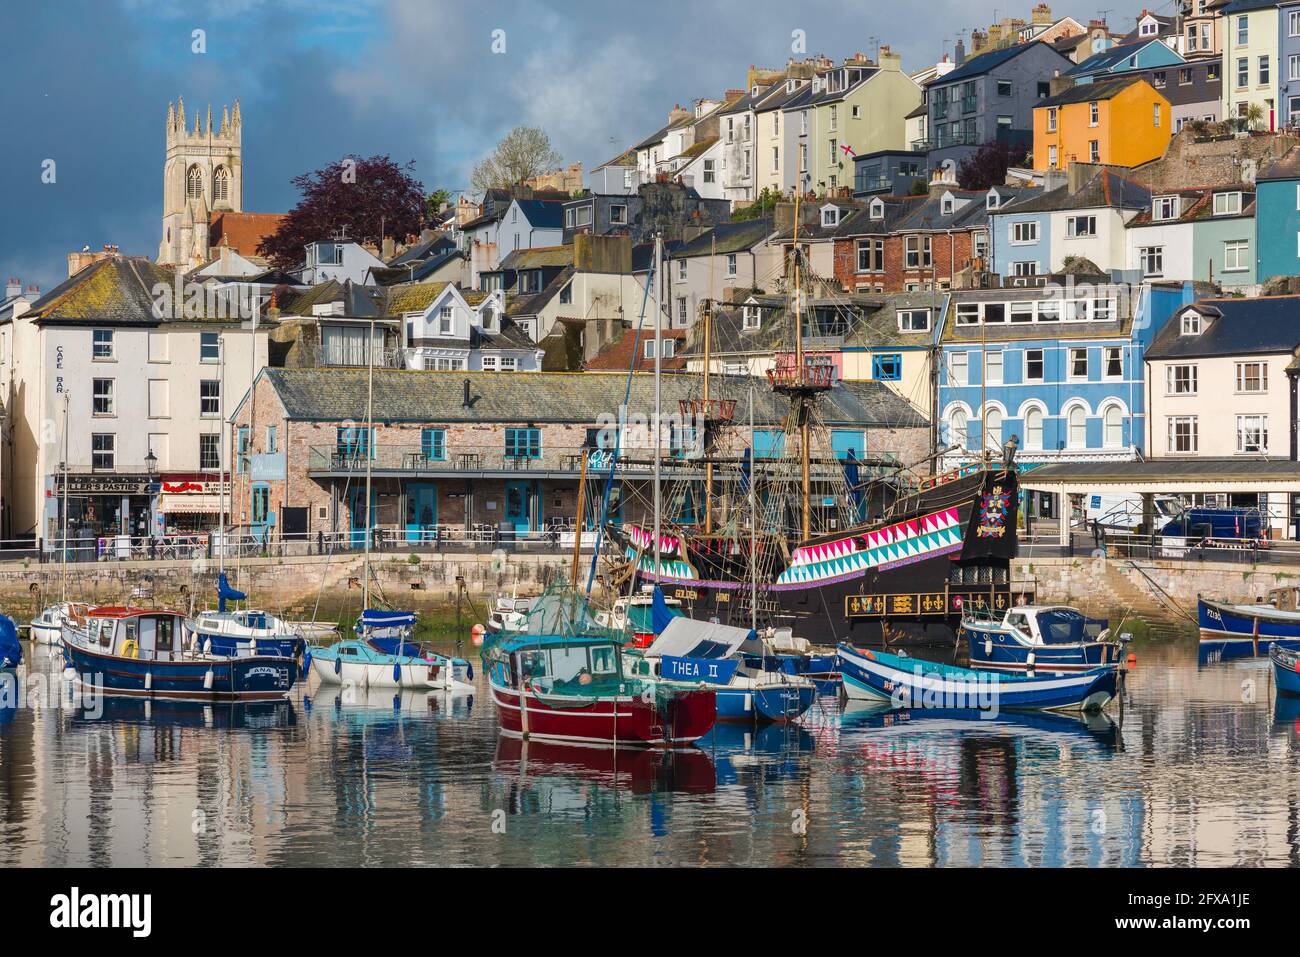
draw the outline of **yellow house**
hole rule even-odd
[[[1138,78],[1118,79],[1079,84],[1041,102],[1034,110],[1034,166],[1035,170],[1066,169],[1071,162],[1094,163],[1133,167],[1162,157],[1172,136],[1171,104],[1145,80]]]

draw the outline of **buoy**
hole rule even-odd
[[[1131,665],[1137,663],[1137,657],[1135,653],[1130,653],[1127,659],[1127,663]]]
[[[471,638],[472,642],[475,647],[480,647],[484,644],[486,630],[484,625],[480,623],[476,623],[471,630]]]

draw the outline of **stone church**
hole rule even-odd
[[[216,214],[242,212],[242,125],[239,102],[235,102],[232,113],[223,107],[219,127],[215,127],[210,104],[204,124],[203,116],[195,115],[193,130],[188,129],[182,97],[175,106],[169,102],[166,123],[166,144],[162,230],[158,263],[188,268],[206,262],[212,255],[210,229]]]

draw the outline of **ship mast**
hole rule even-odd
[[[803,343],[801,256],[798,241],[803,172],[802,165],[802,153],[797,155],[796,191],[794,208],[793,247],[795,325],[795,359],[794,372],[797,383],[806,377]],[[811,536],[810,455],[809,443],[810,435],[807,401],[802,393],[796,392],[799,414],[801,470],[801,540],[806,540]]]
[[[705,417],[710,416],[711,323],[714,291],[713,283],[716,255],[716,234],[711,240],[709,299],[705,301],[702,318],[704,324],[703,333],[704,374],[703,387],[703,407]],[[709,449],[705,448],[706,457],[705,472],[705,502],[704,531],[706,535],[712,532],[712,513],[713,481],[714,475],[712,457]],[[706,441],[709,421],[706,417],[705,426],[706,434],[701,436],[701,441]]]
[[[658,583],[661,573],[661,509],[661,383],[662,327],[664,315],[664,303],[663,296],[665,288],[662,272],[662,234],[656,234],[655,259],[659,289],[656,296],[655,342],[654,359],[654,450],[653,467],[654,557],[655,579]]]
[[[368,391],[365,442],[363,452],[366,458],[365,495],[364,513],[366,518],[365,541],[363,564],[363,596],[362,609],[363,613],[369,606],[370,582],[370,556],[374,524],[372,512],[372,476],[373,416],[374,352],[375,319],[371,317],[369,327],[369,340],[367,346],[368,372]]]

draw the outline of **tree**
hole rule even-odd
[[[771,216],[777,204],[785,199],[785,195],[780,190],[764,187],[760,192],[755,201],[748,206],[734,211],[731,217],[732,221],[740,221],[755,220]]]
[[[984,144],[959,164],[957,174],[959,186],[963,189],[972,190],[984,190],[996,185],[1004,185],[1008,168],[1026,163],[1027,157],[1023,149],[1014,150],[1005,143],[993,141]]]
[[[471,187],[479,193],[495,188],[508,188],[560,166],[563,161],[562,156],[554,150],[546,133],[539,128],[515,127],[498,143],[493,153],[475,167],[471,176]]]
[[[299,202],[286,216],[275,233],[265,238],[258,247],[258,253],[268,258],[277,268],[290,268],[303,262],[305,246],[318,240],[328,240],[345,228],[348,240],[381,244],[385,236],[403,237],[420,231],[424,220],[426,199],[423,185],[413,177],[414,161],[401,166],[384,154],[362,159],[350,154],[320,169],[299,175],[291,181],[301,194]]]
[[[452,193],[446,189],[439,188],[431,192],[427,195],[425,200],[426,218],[431,220],[438,215],[444,205],[450,205],[452,202]]]

